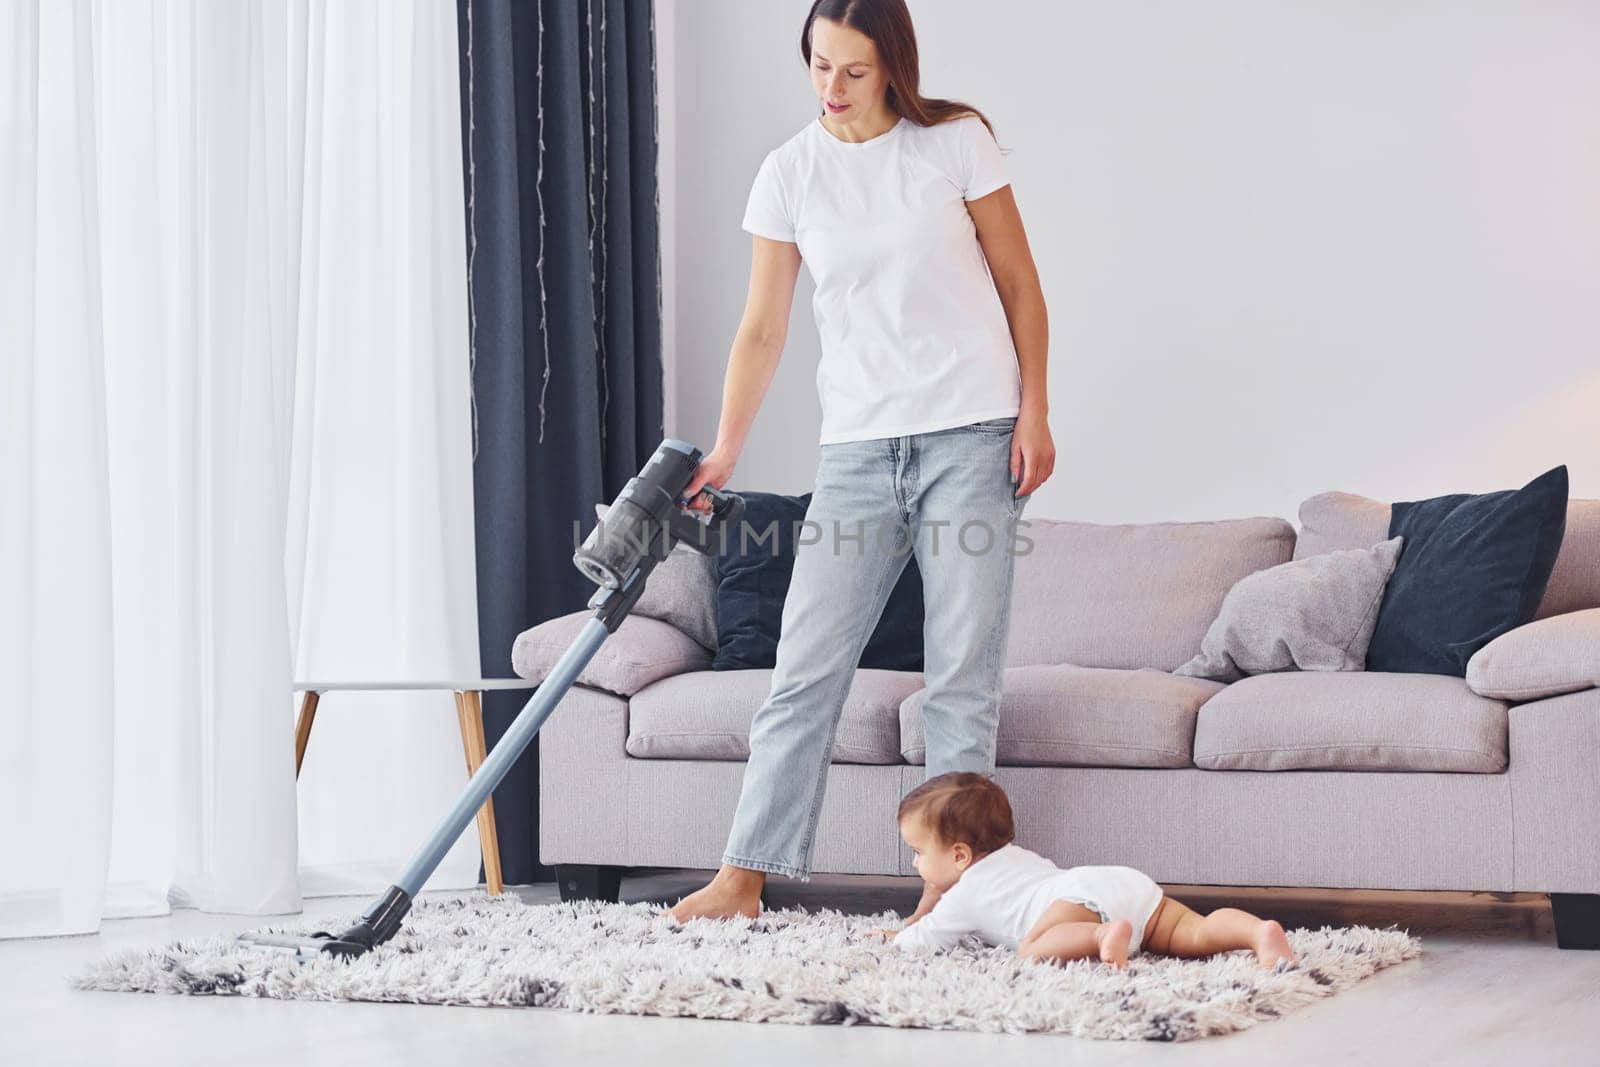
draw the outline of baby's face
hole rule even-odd
[[[898,824],[904,842],[915,852],[914,865],[919,875],[928,883],[943,891],[954,885],[971,861],[971,848],[963,844],[948,845],[942,842],[918,815],[910,815]]]

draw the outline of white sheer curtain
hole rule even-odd
[[[289,687],[296,672],[326,677],[472,675],[477,669],[454,4],[388,3],[0,0],[0,672],[9,692],[0,734],[0,936],[92,931],[104,915],[159,913],[174,904],[254,914],[297,910],[304,863],[307,887],[367,889],[386,882],[464,776],[448,693],[366,709],[328,697],[308,754],[301,808],[308,839],[298,843]],[[476,850],[464,839],[431,885],[469,885],[476,873]]]
[[[297,629],[297,676],[304,679],[456,679],[479,675],[473,512],[464,199],[455,4],[451,0],[314,4],[308,43],[310,66],[304,190],[299,346],[289,557],[291,618]],[[378,891],[390,884],[465,782],[466,773],[451,693],[335,693],[322,699],[299,786],[302,886],[307,894]],[[431,888],[475,885],[479,860],[475,830],[467,830],[429,882]]]

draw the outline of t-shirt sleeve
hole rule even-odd
[[[971,201],[980,198],[1008,184],[1010,179],[1006,172],[1005,163],[995,139],[981,120],[975,116],[968,116],[956,121],[962,129],[961,143],[965,201]]]
[[[759,168],[750,192],[742,224],[743,229],[753,234],[781,241],[793,242],[795,237],[793,220],[774,154],[769,152]]]
[[[955,947],[962,937],[975,929],[967,918],[958,893],[954,895],[954,887],[941,897],[932,910],[915,923],[905,927],[895,935],[894,944],[904,950],[921,950],[944,951]]]

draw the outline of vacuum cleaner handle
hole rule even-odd
[[[699,512],[687,509],[677,510],[668,521],[674,539],[687,545],[700,553],[707,555],[727,548],[727,530],[736,529],[745,512],[745,501],[740,495],[705,485],[700,491],[710,497],[713,503],[709,519],[704,521],[698,518]]]
[[[739,495],[709,486],[705,486],[701,489],[713,498],[712,525],[735,525],[742,519],[745,508],[744,499]]]

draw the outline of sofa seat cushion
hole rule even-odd
[[[576,683],[626,697],[662,678],[683,672],[703,670],[711,664],[711,653],[690,636],[662,620],[630,614],[600,647],[579,674]],[[521,678],[543,681],[594,616],[593,610],[583,609],[542,622],[517,636],[512,651],[512,668]]]
[[[1194,764],[1208,770],[1315,770],[1495,773],[1507,767],[1507,703],[1473,694],[1463,679],[1441,675],[1371,672],[1286,672],[1252,676],[1229,685],[1200,708],[1194,742]]]
[[[748,758],[751,721],[770,693],[773,669],[725,671],[705,670],[666,678],[635,693],[630,701],[626,753],[637,758],[744,761]],[[923,685],[922,674],[871,668],[857,668],[836,730],[832,763],[901,764],[898,708],[904,700]]]
[[[1190,766],[1197,709],[1225,686],[1216,681],[1178,676],[1150,668],[1131,669],[1089,668],[1066,664],[1044,664],[1004,669],[995,762],[1008,766],[1077,766],[1177,768]],[[928,693],[925,689],[909,696],[900,708],[901,752],[909,763],[924,764],[926,759],[923,713]]]

